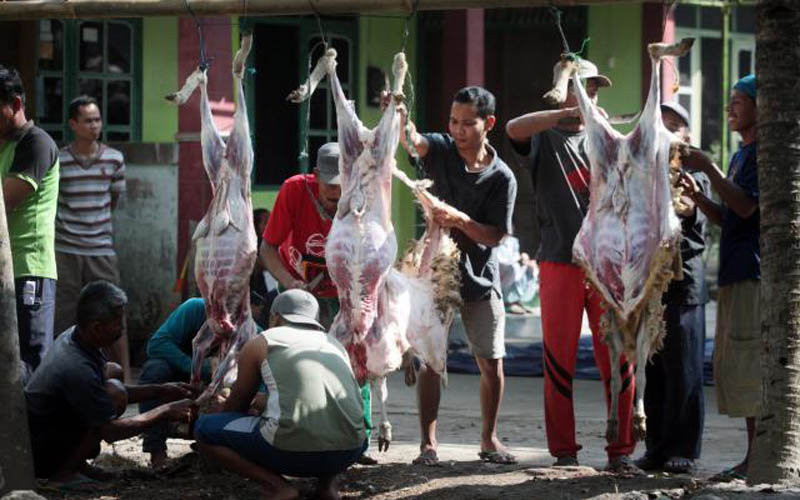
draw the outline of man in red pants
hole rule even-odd
[[[556,459],[554,466],[578,465],[577,453],[582,447],[576,442],[572,389],[583,311],[587,312],[592,333],[595,361],[604,382],[607,404],[609,400],[610,361],[607,346],[602,342],[599,324],[603,311],[601,297],[587,284],[583,271],[572,263],[572,246],[589,204],[590,166],[584,149],[585,133],[571,81],[568,96],[559,109],[534,112],[517,117],[507,123],[506,131],[523,164],[531,170],[536,202],[536,215],[541,237],[536,257],[540,268],[540,298],[544,348],[545,408],[546,433],[549,451]],[[629,458],[635,446],[631,423],[634,388],[633,366],[624,360],[620,365],[623,385],[619,403],[620,431],[618,441],[607,445],[608,470],[619,472],[640,472]],[[583,59],[578,75],[584,79],[586,91],[596,105],[598,88],[612,85],[608,78],[599,74],[595,65]]]

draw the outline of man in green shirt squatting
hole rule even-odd
[[[259,483],[264,489],[266,497],[278,499],[299,498],[299,493],[282,475],[319,478],[316,497],[327,500],[339,498],[337,476],[357,461],[367,444],[360,391],[354,376],[344,347],[326,333],[317,320],[319,309],[316,299],[305,290],[291,289],[280,294],[271,305],[269,324],[270,328],[247,342],[240,353],[238,377],[221,413],[201,416],[195,424],[194,432],[199,452],[225,467]],[[254,416],[247,413],[250,403],[262,383],[267,387],[267,400],[263,414]]]

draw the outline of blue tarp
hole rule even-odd
[[[507,352],[504,361],[504,373],[508,376],[524,376],[539,377],[543,376],[542,353],[542,342],[536,342],[526,344],[517,342],[506,346]],[[478,374],[479,370],[465,341],[451,340],[448,351],[448,371],[456,373],[463,373]],[[595,365],[591,337],[584,336],[580,338],[577,358],[575,379],[600,380],[600,375]],[[713,385],[713,372],[712,363],[713,339],[706,339],[705,343],[704,364],[704,381],[706,385]]]

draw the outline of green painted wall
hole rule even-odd
[[[391,66],[394,56],[400,49],[403,41],[404,21],[398,12],[398,18],[361,16],[359,23],[359,84],[358,107],[360,117],[365,125],[371,128],[377,124],[381,116],[379,108],[367,106],[367,83],[366,78],[368,66],[378,67],[391,77]],[[392,218],[396,233],[400,256],[404,250],[408,241],[416,236],[416,210],[413,197],[409,189],[399,182],[393,182],[392,205]],[[409,76],[406,81],[416,81],[416,18],[410,24],[405,50],[409,67]],[[406,171],[413,179],[415,175],[402,146],[398,146],[397,162],[399,168]]]
[[[600,72],[608,76],[613,82],[612,88],[602,89],[599,95],[599,104],[612,116],[625,113],[636,113],[642,108],[641,95],[642,74],[641,67],[642,53],[645,49],[642,44],[642,6],[637,5],[620,5],[590,6],[588,13],[588,35],[591,39],[588,45],[588,58],[597,65]],[[626,133],[632,126],[622,126],[618,129]]]
[[[144,18],[142,26],[143,39],[142,56],[142,142],[173,142],[178,129],[178,111],[176,106],[170,105],[164,100],[164,96],[178,89],[177,73],[178,61],[178,27],[177,18]]]

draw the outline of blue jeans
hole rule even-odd
[[[146,361],[142,368],[139,379],[139,385],[152,384],[161,384],[171,382],[189,382],[189,376],[184,374],[170,366],[168,362],[162,359],[152,358]],[[166,441],[168,434],[168,422],[159,422],[142,433],[143,440],[142,445],[143,452],[150,453],[158,452],[167,450]],[[157,400],[147,400],[139,403],[139,412],[144,413],[162,404]]]
[[[16,306],[20,352],[20,379],[24,387],[33,372],[38,366],[53,343],[54,336],[53,332],[54,322],[56,283],[55,279],[28,276],[15,279]]]
[[[260,431],[262,418],[241,413],[228,412],[200,416],[194,427],[195,438],[202,443],[229,448],[247,460],[275,473],[299,477],[318,477],[331,476],[342,472],[355,462],[366,448],[368,440],[361,446],[350,450],[338,451],[301,452],[282,450],[273,446],[266,441]]]

